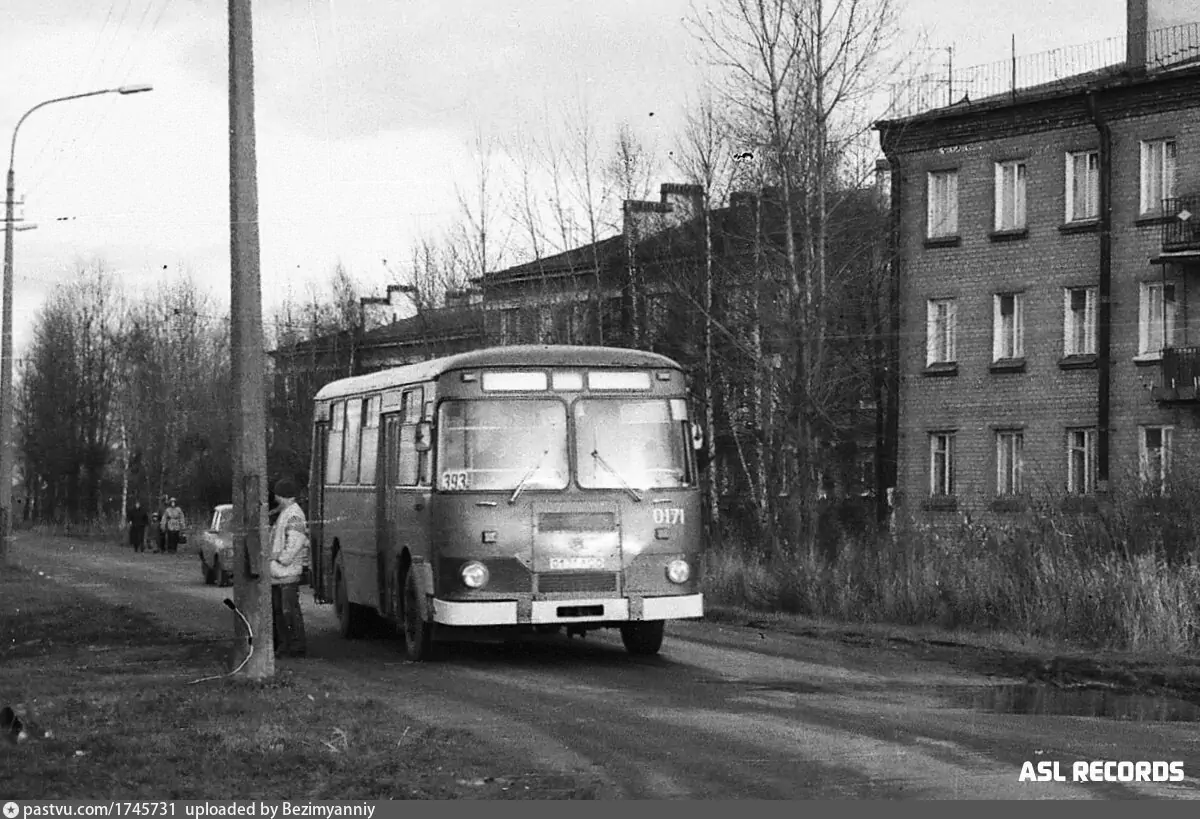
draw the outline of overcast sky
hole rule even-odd
[[[585,95],[594,123],[606,138],[625,119],[647,140],[668,146],[674,141],[685,97],[699,86],[695,46],[682,24],[692,0],[437,0],[256,0],[254,14],[262,279],[268,309],[291,287],[301,296],[306,282],[325,280],[339,259],[371,289],[393,280],[382,259],[398,270],[416,236],[442,228],[455,214],[455,184],[470,184],[472,129],[499,137],[542,128]],[[18,352],[26,345],[33,317],[51,288],[69,279],[80,261],[103,260],[132,292],[188,269],[226,304],[229,290],[227,51],[227,4],[218,0],[11,0],[0,7],[0,130],[5,147],[20,114],[44,99],[124,84],[151,83],[154,92],[124,97],[113,95],[49,106],[30,117],[20,131],[16,155],[17,192],[27,200],[23,215],[38,228],[16,233],[15,338]],[[1125,0],[909,0],[901,9],[906,32],[926,31],[931,47],[954,46],[957,66],[1005,59],[1014,33],[1019,55],[1123,34]]]

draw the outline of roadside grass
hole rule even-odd
[[[839,535],[812,549],[783,548],[776,554],[765,553],[736,531],[726,533],[721,550],[708,554],[702,577],[715,619],[756,622],[815,636],[864,635],[894,643],[910,640],[926,653],[939,647],[964,662],[969,654],[976,667],[998,663],[1007,673],[1039,679],[1099,679],[1132,687],[1169,686],[1200,697],[1200,491],[1172,499],[1120,498],[1096,510],[1068,511],[1060,499],[1042,498],[1021,514],[975,522],[959,516],[937,527],[900,519],[891,533]]]
[[[0,596],[6,612],[0,623],[0,706],[9,705],[34,723],[33,737],[17,744],[0,738],[0,770],[4,771],[4,797],[27,799],[172,799],[253,798],[278,800],[596,798],[596,788],[559,775],[497,768],[497,759],[470,734],[406,722],[381,699],[356,692],[352,684],[332,682],[304,664],[278,670],[273,680],[261,684],[238,676],[188,685],[189,681],[223,672],[227,644],[172,633],[133,608],[106,604],[22,568],[0,568]]]

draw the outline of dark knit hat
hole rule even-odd
[[[275,485],[273,492],[277,497],[286,498],[295,498],[298,493],[298,488],[294,481],[286,477],[278,480]]]

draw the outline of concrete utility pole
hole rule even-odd
[[[229,0],[229,79],[232,374],[236,392],[232,505],[240,511],[241,525],[235,525],[234,544],[237,567],[235,574],[235,604],[252,628],[252,652],[245,671],[254,680],[274,676],[274,662],[269,561],[262,548],[267,542],[265,411],[263,374],[264,354],[260,273],[254,113],[251,0]],[[247,651],[245,624],[235,611],[234,626],[240,652]],[[235,660],[234,668],[245,659],[244,653]]]

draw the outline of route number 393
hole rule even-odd
[[[469,476],[466,471],[446,471],[441,474],[440,488],[444,491],[462,491],[470,488]]]
[[[676,507],[669,508],[653,508],[653,521],[657,525],[675,525],[684,523],[684,509]]]

